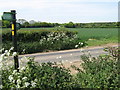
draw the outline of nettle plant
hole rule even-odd
[[[28,60],[29,61],[25,64],[27,65],[24,65],[19,68],[19,72],[12,67],[14,66],[10,66],[9,63],[9,61],[5,61],[7,62],[3,64],[5,64],[7,63],[9,64],[5,66],[3,65],[0,71],[2,72],[2,83],[1,88],[32,88],[38,88],[42,90],[49,89],[64,89],[62,88],[67,89],[72,89],[77,87],[78,86],[76,82],[73,78],[72,75],[71,75],[69,70],[64,68],[61,63],[59,66],[55,63],[49,63],[51,62],[39,64],[38,63],[34,61],[34,58],[26,57],[24,58]],[[11,58],[11,54],[13,56],[18,54],[14,52],[12,53],[11,51],[13,48],[12,49],[7,51],[5,50],[1,50],[3,51],[1,52],[6,51],[1,55],[2,61],[3,63],[6,59],[9,60],[9,55]]]

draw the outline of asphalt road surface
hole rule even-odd
[[[100,46],[102,47],[97,47],[85,48],[75,49],[69,50],[59,51],[53,52],[39,53],[29,54],[23,55],[19,55],[19,60],[20,66],[24,66],[28,60],[27,58],[30,57],[34,57],[34,61],[37,61],[39,63],[54,62],[62,62],[62,63],[66,62],[70,62],[81,61],[81,55],[86,54],[86,55],[89,54],[93,57],[100,56],[98,55],[104,54],[108,54],[106,51],[105,53],[103,49],[106,47]],[[13,57],[11,57],[10,57],[8,62],[7,60],[7,65],[13,65],[14,63]],[[114,45],[113,47],[118,47],[118,45]]]
[[[47,62],[61,62],[68,61],[72,61],[72,62],[81,60],[80,56],[84,54],[92,54],[90,55],[95,57],[98,56],[102,54],[106,54],[108,53],[103,51],[104,47],[96,47],[94,48],[87,48],[81,49],[83,48],[79,49],[68,50],[62,51],[53,52],[41,53],[30,54],[24,55],[20,55],[19,58],[24,57],[22,56],[29,57],[35,57],[35,59],[34,60],[40,63]],[[115,48],[117,45],[115,46],[114,44]]]

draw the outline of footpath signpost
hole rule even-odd
[[[16,11],[15,10],[11,10],[11,12],[4,12],[2,18],[2,20],[7,20],[11,22],[12,30],[12,39],[14,50],[14,52],[17,52],[17,31],[15,30],[20,29],[20,24],[18,23],[16,23]],[[15,56],[14,57],[14,68],[18,71],[20,70],[18,69],[19,67],[18,55],[17,55]]]

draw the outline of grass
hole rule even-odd
[[[106,44],[111,43],[118,43],[118,29],[116,28],[68,28],[68,30],[75,31],[79,32],[78,33],[78,37],[79,35],[80,39],[85,40],[88,44],[88,46],[94,46]],[[28,32],[35,31],[39,32],[41,30],[47,30],[45,29],[50,30],[51,30],[54,28],[23,28],[17,31],[20,32]],[[8,31],[10,31],[10,28],[9,30],[7,29],[8,30],[3,29],[3,31],[4,33]]]
[[[90,46],[95,46],[111,43],[118,43],[118,29],[116,28],[71,28],[70,30],[74,31],[78,31],[78,35],[82,40],[86,40],[86,41],[89,47]]]

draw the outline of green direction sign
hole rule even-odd
[[[13,21],[13,14],[10,12],[4,12],[2,18],[4,20]]]
[[[19,30],[21,25],[19,24],[21,23],[16,23],[16,30]]]

